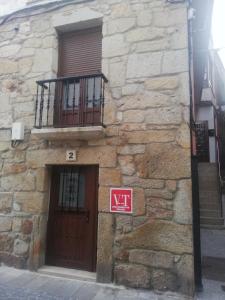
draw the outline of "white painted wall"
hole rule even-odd
[[[214,122],[214,118],[213,107],[211,106],[206,106],[202,107],[199,107],[197,118],[198,121],[208,121],[208,128],[211,129],[215,129]],[[216,162],[216,144],[215,137],[209,137],[209,144],[210,158],[210,162]]]

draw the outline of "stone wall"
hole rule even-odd
[[[6,264],[21,267],[35,269],[44,263],[46,224],[48,214],[50,169],[45,165],[58,164],[65,164],[65,150],[71,146],[78,151],[77,164],[99,164],[99,196],[97,277],[99,281],[106,282],[113,281],[127,286],[178,291],[188,294],[193,294],[192,206],[191,201],[191,176],[189,110],[188,44],[187,33],[187,4],[170,4],[163,0],[96,0],[80,4],[68,5],[56,10],[31,16],[36,11],[24,13],[18,18],[12,18],[0,26],[0,162],[1,174],[0,197],[0,260]],[[53,142],[35,139],[30,133],[34,122],[34,112],[36,87],[35,80],[53,78],[57,71],[57,35],[54,27],[57,22],[75,23],[102,16],[103,25],[103,71],[109,80],[106,93],[105,115],[106,137],[101,140]],[[109,189],[113,186],[134,187],[134,213],[131,215],[109,214]],[[25,140],[17,148],[12,148],[10,142],[10,129],[13,121],[23,121],[26,129]]]

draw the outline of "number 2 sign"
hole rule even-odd
[[[133,189],[129,188],[111,188],[110,191],[110,212],[125,213],[132,213],[133,205]]]
[[[67,150],[66,153],[66,161],[76,161],[76,151],[74,150]]]

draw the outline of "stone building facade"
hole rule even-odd
[[[48,4],[32,6],[1,19],[0,32],[0,162],[1,171],[0,188],[0,261],[8,265],[36,270],[45,263],[46,236],[48,217],[49,195],[53,165],[97,165],[99,171],[98,194],[97,260],[96,264],[97,282],[113,282],[139,288],[176,291],[193,295],[194,287],[192,225],[191,166],[189,116],[190,112],[187,3],[172,4],[164,0],[95,0],[92,1],[64,1]],[[58,30],[68,31],[96,26],[102,24],[102,71],[108,80],[105,92],[104,123],[104,136],[97,139],[94,135],[87,139],[66,138],[59,140],[38,137],[33,130],[35,117],[36,81],[56,77],[58,68]],[[111,213],[109,207],[109,192],[111,187],[133,187],[133,214]],[[11,147],[11,128],[13,122],[22,122],[25,126],[25,139],[15,147]],[[65,161],[65,153],[67,149],[76,149],[78,159],[74,162]]]

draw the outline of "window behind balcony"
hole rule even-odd
[[[90,29],[77,31],[70,33],[65,33],[59,36],[59,67],[58,74],[60,77],[77,76],[89,75],[94,74],[101,72],[101,65],[102,43],[102,32],[101,27],[98,27]]]
[[[56,104],[55,126],[69,126],[82,124],[82,126],[89,125],[97,125],[100,121],[102,93],[102,78],[91,75],[101,74],[102,46],[102,28],[99,27],[94,28],[66,33],[59,35],[59,62],[58,77],[68,78],[58,84],[57,90],[58,98],[58,105]]]

